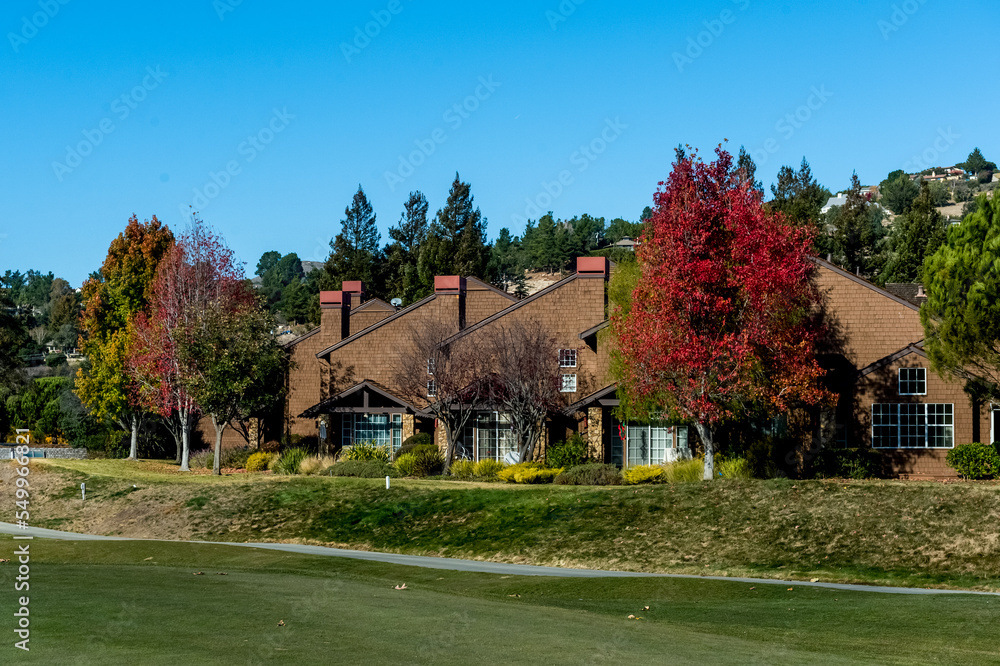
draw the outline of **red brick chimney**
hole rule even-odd
[[[342,284],[342,291],[353,294],[353,302],[360,304],[365,301],[365,291],[363,281],[344,281]]]
[[[334,344],[348,337],[350,333],[350,314],[352,299],[352,293],[343,291],[324,291],[320,293],[321,317],[321,330],[320,334],[328,344]]]
[[[461,330],[465,328],[466,324],[466,279],[460,276],[435,276],[435,294],[438,298],[443,297],[457,296],[455,304],[458,329]]]

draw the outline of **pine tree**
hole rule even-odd
[[[745,147],[741,146],[736,165],[736,172],[741,182],[747,182],[752,189],[762,194],[764,193],[762,181],[756,180],[756,165],[749,153],[745,149]]]
[[[909,283],[922,281],[922,270],[925,259],[934,254],[945,241],[947,234],[947,220],[935,209],[929,185],[924,181],[921,185],[920,194],[906,214],[896,218],[888,240],[891,256],[887,265],[884,278],[885,282]]]
[[[461,181],[457,172],[445,207],[439,210],[427,236],[425,246],[421,248],[419,262],[420,279],[426,285],[432,285],[434,275],[457,275],[481,277],[485,275],[490,250],[486,243],[485,222],[479,209],[475,208],[470,184]]]
[[[826,226],[832,229],[832,252],[834,262],[849,271],[865,277],[877,279],[884,263],[883,243],[886,233],[882,223],[884,216],[880,208],[868,201],[861,193],[861,185],[856,173],[853,173],[851,187],[848,191],[845,205],[833,208],[826,214]]]
[[[351,205],[345,209],[345,218],[342,222],[342,230],[330,244],[332,251],[325,265],[325,271],[320,283],[322,289],[339,290],[344,280],[360,280],[364,282],[368,293],[375,296],[384,296],[384,279],[382,273],[383,258],[380,246],[380,234],[377,227],[377,217],[360,184]]]
[[[386,247],[387,285],[388,296],[401,298],[407,305],[426,295],[427,289],[419,279],[417,268],[420,250],[427,237],[428,231],[428,205],[426,197],[419,191],[411,192],[404,207],[404,211],[397,225],[390,228],[388,233],[393,242]]]

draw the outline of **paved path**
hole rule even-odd
[[[863,585],[769,579],[593,570],[499,563],[339,549],[319,546],[275,543],[242,543],[141,539],[81,534],[34,527],[22,529],[12,524],[0,522],[0,533],[73,541],[167,541],[173,543],[194,543],[255,548],[303,554],[338,557],[435,569],[508,575],[578,578],[617,578],[650,577],[710,580],[753,584],[788,585],[825,588],[848,591],[912,595],[974,594],[979,595],[1000,596],[1000,593]]]

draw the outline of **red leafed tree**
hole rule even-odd
[[[208,311],[221,305],[236,307],[245,301],[246,290],[241,288],[242,278],[231,253],[220,238],[195,216],[192,225],[158,266],[150,301],[150,315],[140,314],[135,319],[135,342],[131,351],[129,370],[139,387],[143,401],[181,433],[182,450],[180,462],[182,471],[189,471],[190,430],[200,409],[187,387],[190,373],[180,348],[185,342],[180,336],[191,334]]]
[[[762,207],[762,195],[741,179],[733,168],[732,157],[720,145],[712,164],[680,154],[669,178],[655,195],[656,207],[637,252],[641,273],[630,311],[612,314],[623,410],[630,418],[654,418],[669,412],[694,422],[705,450],[705,479],[714,478],[712,426],[739,414],[748,405],[762,405],[777,413],[797,402],[815,404],[825,396],[817,381],[823,373],[813,354],[819,333],[811,318],[818,296],[810,280],[815,265],[808,259],[812,240],[809,230],[791,225]]]

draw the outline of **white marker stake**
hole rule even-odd
[[[85,501],[85,483],[81,483],[81,487],[82,501]]]
[[[390,489],[390,476],[386,476],[386,488],[387,490]]]

